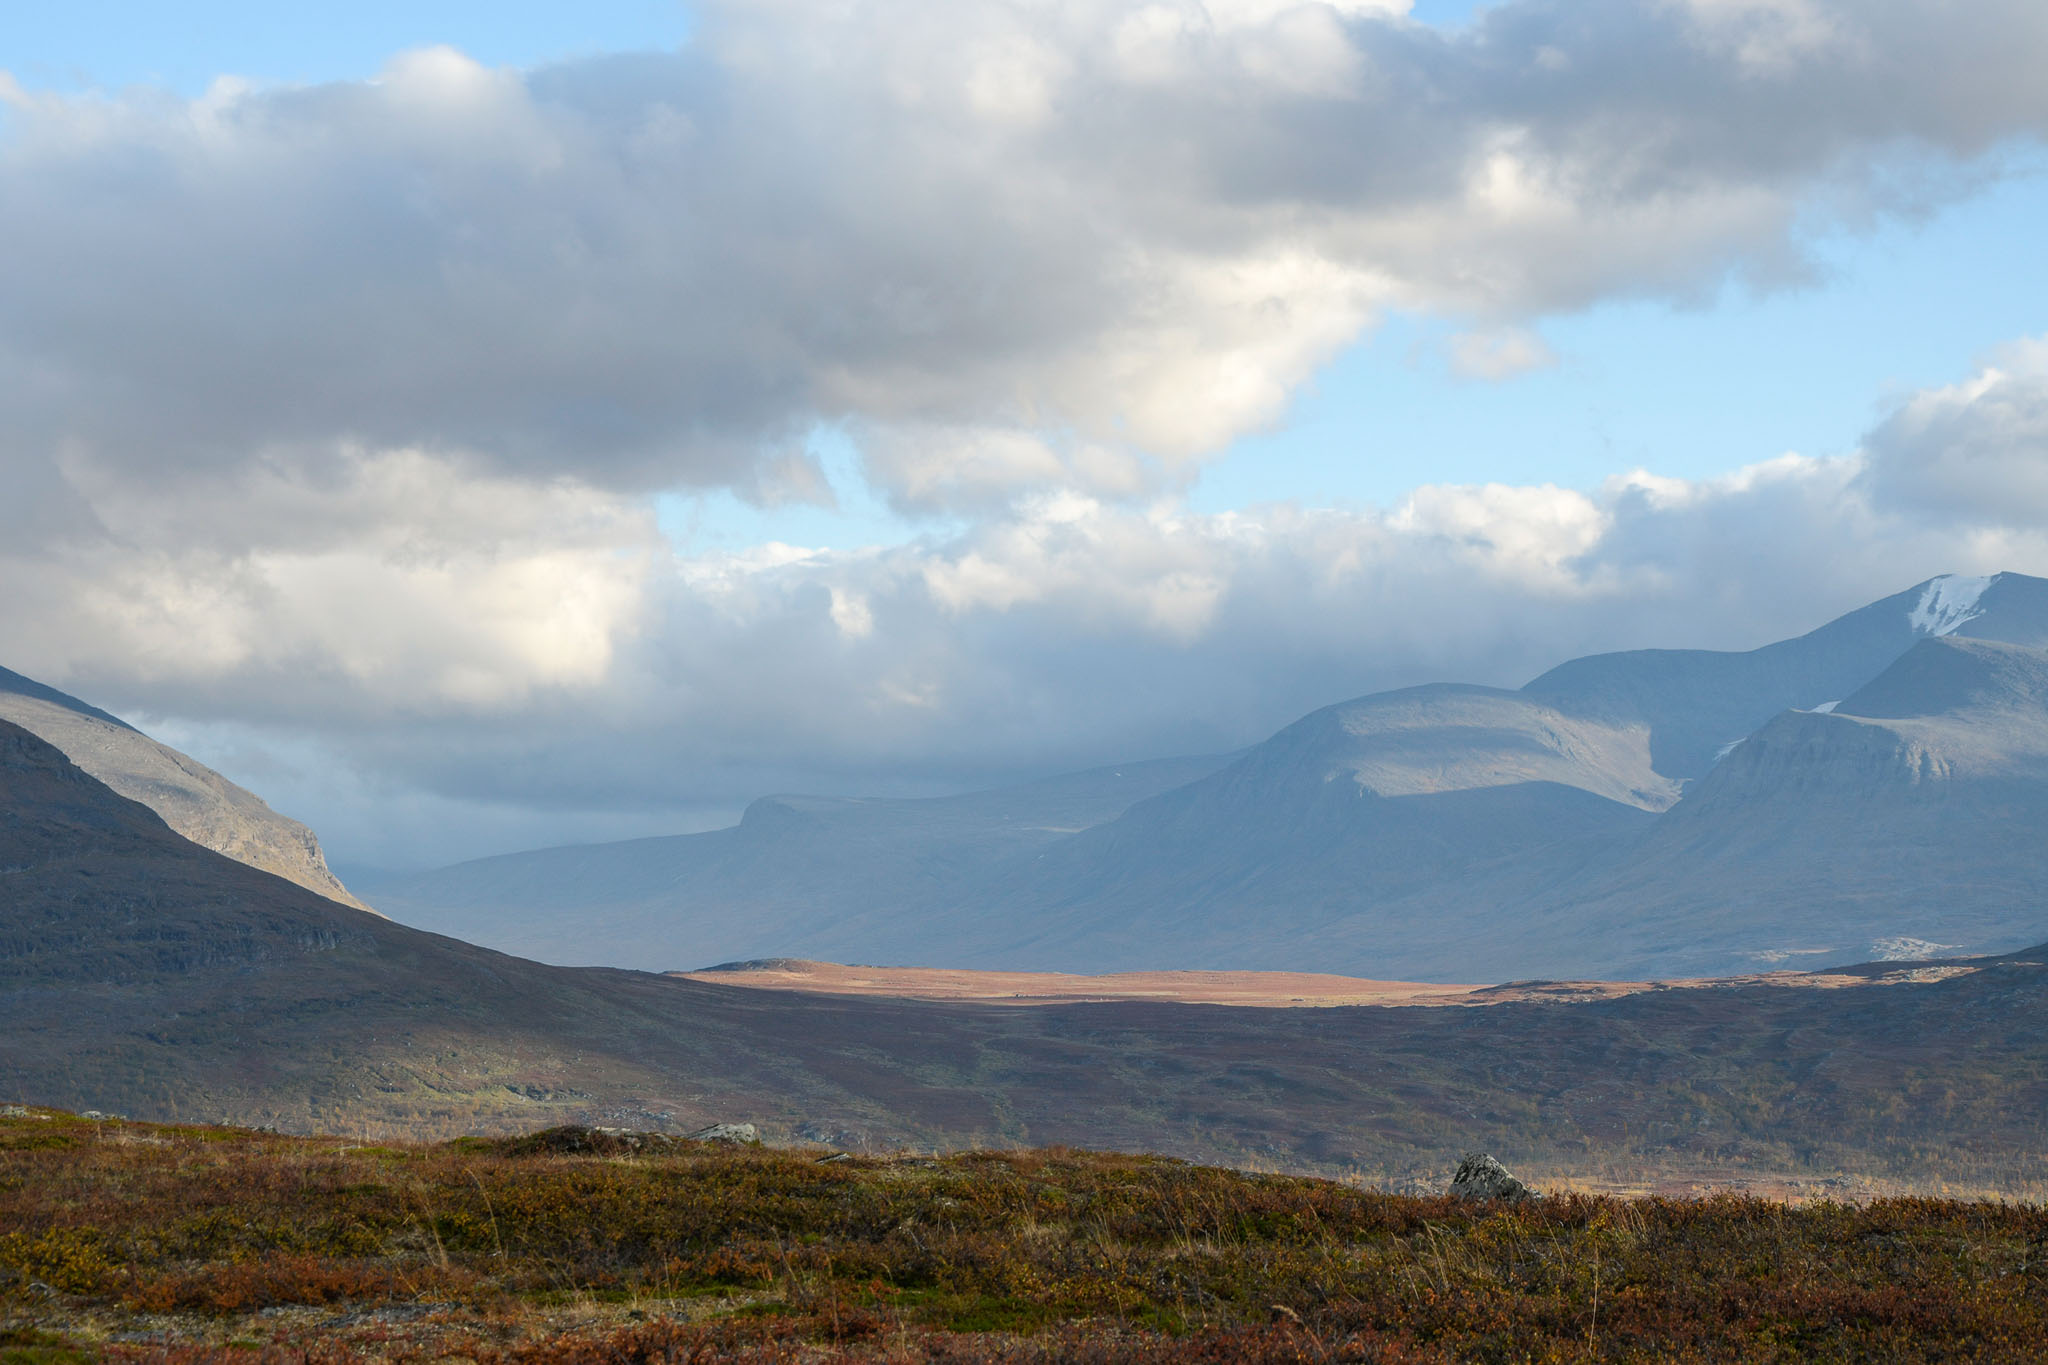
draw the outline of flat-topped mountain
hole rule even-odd
[[[1373,696],[1324,709],[1296,722],[1215,773],[1136,804],[1116,818],[1047,849],[1028,867],[972,885],[978,904],[955,899],[813,930],[832,956],[913,964],[912,944],[943,941],[952,951],[945,964],[1058,971],[1078,959],[1092,970],[1140,970],[1146,967],[1328,969],[1318,936],[1361,909],[1455,881],[1494,877],[1496,896],[1536,889],[1645,825],[1677,799],[1680,785],[1652,771],[1646,725],[1581,719],[1518,693],[1467,686],[1429,686]]]
[[[1234,757],[1143,768],[1144,781],[1068,780],[1093,795],[1058,818],[1019,818],[1029,837],[996,836],[995,811],[1031,808],[1031,788],[930,803],[852,803],[782,798],[754,807],[738,828],[684,839],[546,851],[441,870],[394,888],[389,907],[416,923],[563,960],[668,967],[777,955],[936,967],[1086,972],[1174,969],[1318,971],[1442,981],[1549,976],[1691,976],[1860,961],[1913,943],[1948,952],[2002,951],[2048,936],[2048,912],[2025,892],[2048,875],[2036,793],[2048,761],[2035,742],[2047,712],[2030,678],[2048,641],[2048,580],[2005,574],[1931,579],[1793,639],[1745,652],[1651,650],[1593,656],[1557,666],[1518,691],[1446,684],[1379,694],[1323,708]]]
[[[152,808],[174,830],[204,847],[283,877],[339,903],[364,909],[329,869],[317,839],[309,828],[276,812],[256,796],[189,757],[150,738],[121,719],[55,689],[0,668],[0,719],[18,725],[59,748],[77,765],[124,796]]]

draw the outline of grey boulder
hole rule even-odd
[[[758,1129],[751,1123],[715,1123],[686,1135],[690,1140],[704,1142],[754,1143],[759,1141]]]
[[[1515,1202],[1542,1197],[1512,1174],[1504,1165],[1488,1154],[1468,1151],[1463,1157],[1454,1175],[1449,1192],[1453,1196],[1466,1199],[1497,1199]]]

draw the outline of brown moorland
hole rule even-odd
[[[564,1128],[511,1138],[375,1146],[223,1128],[122,1123],[35,1109],[0,1118],[0,1354],[7,1365],[62,1365],[94,1359],[175,1362],[472,1360],[481,1362],[882,1361],[1606,1361],[2036,1361],[2048,1352],[2048,1212],[2035,1205],[1906,1198],[1796,1206],[1744,1197],[1630,1200],[1570,1194],[1517,1204],[1394,1195],[1322,1179],[1229,1171],[1164,1158],[1055,1150],[849,1157]]]

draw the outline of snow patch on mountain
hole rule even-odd
[[[1945,636],[1984,613],[1978,603],[1984,591],[1998,575],[1978,576],[1944,575],[1930,581],[1917,606],[1909,614],[1909,622],[1916,631],[1928,636]]]
[[[1822,703],[1812,708],[1812,714],[1831,714],[1840,703],[1839,699]]]
[[[1873,961],[1896,961],[1921,960],[1942,955],[1947,951],[1961,948],[1966,945],[1937,943],[1926,939],[1907,936],[1890,936],[1876,939],[1870,946]]]

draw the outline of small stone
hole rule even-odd
[[[1468,1151],[1463,1157],[1454,1175],[1449,1192],[1454,1196],[1466,1199],[1498,1199],[1515,1202],[1542,1197],[1511,1173],[1504,1165],[1488,1154]]]
[[[15,1104],[8,1104],[0,1107],[0,1118],[28,1118],[32,1116],[26,1107]]]

